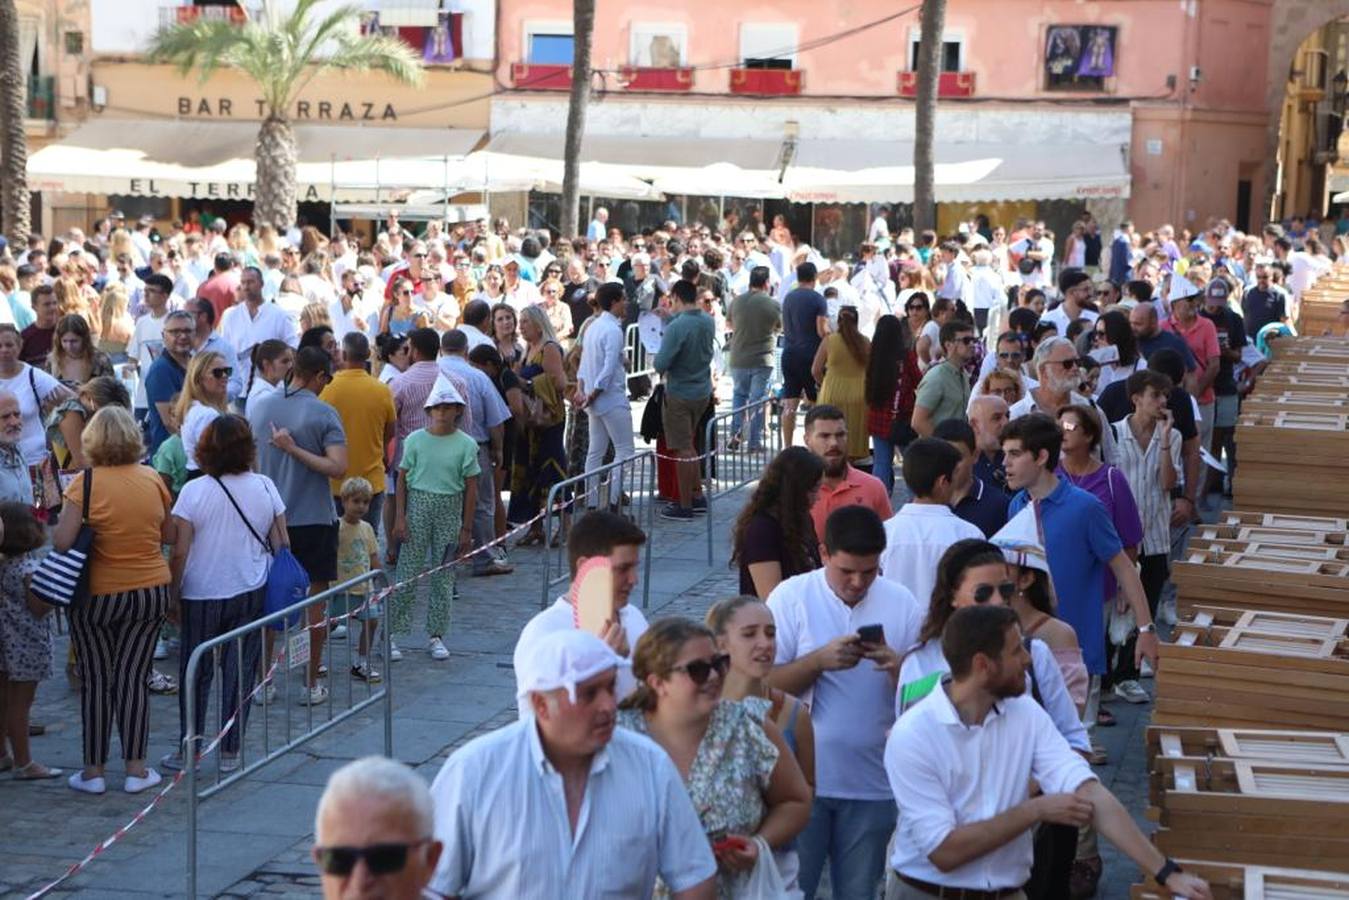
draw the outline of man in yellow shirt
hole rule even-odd
[[[378,532],[386,488],[387,453],[394,436],[396,414],[391,389],[366,371],[370,355],[370,344],[366,334],[351,331],[343,338],[341,368],[322,392],[319,399],[333,406],[340,416],[347,439],[348,455],[347,470],[342,477],[331,481],[332,492],[337,501],[338,514],[343,510],[340,498],[341,486],[345,478],[360,477],[370,482],[374,493],[365,519]]]

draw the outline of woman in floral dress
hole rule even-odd
[[[720,898],[732,898],[759,861],[758,837],[771,848],[787,845],[804,829],[810,816],[811,791],[793,754],[787,748],[776,725],[759,718],[741,703],[719,699],[729,658],[717,650],[712,632],[701,624],[681,618],[665,618],[654,623],[638,641],[633,656],[633,671],[639,686],[621,705],[618,724],[648,736],[666,749],[681,774],[718,860],[718,893]],[[658,883],[656,896],[669,897],[668,889]]]

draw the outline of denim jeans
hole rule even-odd
[[[733,409],[737,410],[749,403],[759,403],[765,399],[769,381],[774,370],[770,367],[755,367],[751,368],[734,368],[730,370],[733,381]],[[752,417],[748,442],[751,447],[757,448],[761,446],[763,441],[764,410],[761,406]],[[741,437],[743,422],[743,413],[734,412],[731,425],[734,436]]]
[[[873,455],[873,463],[872,474],[882,482],[886,489],[888,495],[893,494],[894,482],[894,470],[893,463],[896,446],[889,439],[872,435]]]
[[[897,806],[892,800],[870,801],[815,797],[809,822],[797,841],[797,849],[800,860],[800,886],[806,900],[813,900],[821,878],[826,858],[830,864],[830,877],[833,900],[875,900],[885,868],[887,846],[897,820]]]

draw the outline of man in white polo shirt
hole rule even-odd
[[[1094,826],[1144,871],[1153,875],[1169,896],[1206,900],[1212,896],[1205,881],[1184,873],[1149,842],[1117,799],[1101,785],[1083,758],[1071,749],[1041,706],[1025,694],[1029,655],[1014,611],[1007,607],[979,605],[956,610],[943,631],[942,646],[952,676],[899,719],[885,744],[884,765],[900,813],[890,863],[899,879],[887,892],[886,900],[920,900],[943,896],[974,900],[1022,900],[1032,864],[1032,827],[1041,822]],[[1032,799],[1028,793],[1032,777],[1043,792]]]
[[[770,684],[810,703],[816,755],[816,793],[810,821],[798,841],[800,884],[806,900],[813,898],[828,858],[834,900],[873,900],[884,869],[885,846],[894,827],[895,807],[885,776],[883,754],[886,733],[894,721],[894,701],[900,656],[916,642],[924,612],[907,588],[879,577],[879,557],[885,546],[885,532],[879,515],[867,506],[851,505],[834,510],[825,523],[821,569],[788,579],[772,591],[767,600],[777,628],[777,651]]]
[[[591,511],[574,523],[568,536],[567,546],[570,572],[573,579],[582,565],[591,557],[606,557],[610,562],[617,618],[601,637],[616,654],[630,661],[632,649],[649,625],[639,609],[628,603],[629,594],[637,582],[640,569],[640,549],[647,539],[645,533],[628,518],[606,511]],[[551,606],[537,613],[522,630],[514,652],[513,663],[517,673],[523,670],[541,639],[554,632],[575,629],[574,610],[568,595],[563,595]],[[636,688],[636,680],[628,667],[620,667],[617,676],[617,697],[620,702]],[[527,699],[520,699],[520,717],[527,717],[530,708]]]

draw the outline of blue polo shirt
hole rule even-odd
[[[978,527],[986,537],[991,539],[1008,521],[1009,497],[999,488],[976,477],[967,495],[953,507],[953,512],[960,518]]]
[[[1058,487],[1040,502],[1040,514],[1052,582],[1057,596],[1059,617],[1070,624],[1076,632],[1089,674],[1100,675],[1106,671],[1104,647],[1104,606],[1105,574],[1109,563],[1123,548],[1108,511],[1095,496],[1060,479]],[[1009,515],[1014,516],[1031,500],[1024,489],[1011,500]]]

